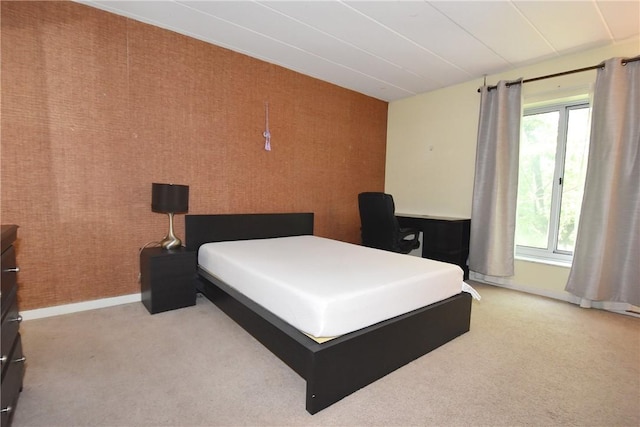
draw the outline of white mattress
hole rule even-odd
[[[463,272],[459,266],[422,258],[379,250],[314,236],[297,236],[281,238],[207,243],[201,246],[198,253],[198,262],[201,268],[223,281],[299,330],[315,337],[333,337],[354,331],[444,299],[469,289],[463,281]]]

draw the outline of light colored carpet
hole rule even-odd
[[[305,381],[201,296],[196,306],[150,316],[141,303],[23,322],[21,328],[27,365],[24,385],[13,426],[150,426],[279,425],[400,426],[525,425],[640,426],[640,319],[577,306],[506,289],[474,284],[484,299],[473,302],[471,331],[312,416],[304,410]]]

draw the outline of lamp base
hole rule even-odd
[[[164,249],[171,250],[169,249],[174,249],[178,248],[182,246],[182,241],[178,238],[174,236],[171,238],[170,236],[166,236],[160,243],[160,246]]]
[[[174,249],[178,248],[182,246],[182,242],[179,238],[175,236],[174,232],[173,221],[173,213],[168,213],[169,219],[169,230],[168,234],[164,237],[160,243],[160,246],[164,249],[171,250],[169,249]]]

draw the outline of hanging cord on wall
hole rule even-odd
[[[516,81],[510,82],[506,84],[507,87],[514,84],[518,84],[532,82],[545,79],[563,76],[566,75],[593,70],[601,68],[604,68],[604,63],[602,63],[597,65],[576,69],[552,74],[548,75],[525,79],[520,81]],[[635,56],[637,57],[622,59],[621,62],[624,66],[625,65],[630,62],[640,61],[640,56]],[[497,88],[497,86],[488,86],[487,89],[489,91]],[[485,74],[484,84],[486,87],[486,76]],[[482,88],[478,88],[477,92],[481,92]]]
[[[270,142],[271,135],[269,129],[269,106],[268,102],[265,102],[265,120],[266,118],[265,130],[263,133],[263,135],[265,139],[265,144],[264,149],[267,151],[271,151],[271,140]]]
[[[161,246],[161,242],[157,241],[150,241],[145,244],[139,249],[139,253],[138,258],[141,255],[143,250],[148,247],[159,247]],[[138,283],[142,282],[141,281],[141,271],[139,271],[138,274]]]

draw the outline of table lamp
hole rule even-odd
[[[165,249],[174,249],[182,246],[182,242],[174,233],[173,217],[175,213],[188,213],[189,186],[185,185],[181,185],[152,183],[152,202],[151,207],[153,212],[163,213],[167,213],[169,217],[169,232],[160,243],[161,247]]]

